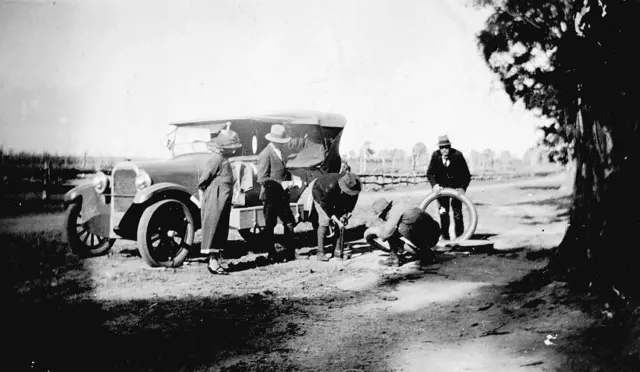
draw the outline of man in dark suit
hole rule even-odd
[[[362,187],[360,179],[354,174],[350,172],[342,173],[330,173],[324,174],[318,177],[313,185],[312,194],[314,202],[314,206],[318,219],[317,223],[318,227],[316,232],[318,245],[317,260],[325,262],[329,260],[324,251],[324,240],[326,232],[333,217],[339,219],[342,225],[347,225],[350,216],[356,204]],[[334,247],[334,251],[338,248],[339,247]]]
[[[438,145],[440,149],[433,152],[427,172],[427,178],[432,187],[434,192],[438,192],[443,188],[452,188],[457,189],[460,193],[465,193],[471,180],[471,176],[465,158],[461,152],[451,147],[451,143],[446,135],[439,137]],[[464,233],[464,225],[462,213],[462,203],[458,199],[447,197],[442,197],[438,199],[441,223],[441,234],[444,239],[450,240],[449,229],[449,204],[453,212],[456,238]]]
[[[259,198],[264,204],[265,227],[263,233],[263,239],[269,250],[269,260],[275,260],[276,252],[274,241],[274,231],[278,218],[283,222],[284,228],[285,240],[289,241],[292,237],[295,219],[289,205],[289,196],[287,183],[291,181],[291,175],[285,166],[286,158],[282,148],[292,139],[286,135],[284,125],[276,124],[271,127],[271,131],[264,137],[271,142],[262,150],[258,156],[257,174],[258,182],[262,185]]]

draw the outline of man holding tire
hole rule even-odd
[[[434,192],[438,192],[445,188],[452,188],[463,194],[465,193],[471,180],[471,177],[466,160],[461,152],[451,147],[451,143],[447,135],[439,136],[438,143],[439,149],[433,152],[427,172],[427,178],[432,187]],[[449,212],[450,206],[453,212],[455,231],[456,238],[461,236],[465,231],[462,210],[462,201],[449,197],[442,197],[437,199],[438,200],[441,223],[441,235],[445,240],[450,240],[449,228],[450,222]]]

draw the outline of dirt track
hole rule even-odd
[[[194,258],[178,269],[150,269],[140,260],[133,242],[118,242],[108,256],[72,261],[51,280],[32,280],[21,285],[19,298],[24,307],[22,315],[43,310],[32,304],[27,295],[47,293],[48,301],[39,304],[55,308],[43,318],[29,324],[28,330],[41,335],[41,340],[55,346],[25,354],[39,365],[62,371],[81,366],[87,370],[218,370],[401,371],[514,371],[549,371],[575,363],[558,349],[589,323],[587,316],[567,305],[554,302],[554,293],[563,290],[563,283],[541,290],[549,296],[533,298],[507,283],[520,280],[529,273],[544,266],[547,260],[530,261],[524,258],[527,251],[550,248],[558,244],[566,226],[567,189],[561,187],[567,176],[491,185],[472,185],[468,195],[477,206],[480,217],[477,235],[494,241],[498,251],[490,254],[438,253],[437,263],[424,268],[412,263],[396,269],[382,267],[376,262],[385,255],[354,243],[350,260],[321,263],[314,260],[313,235],[304,231],[309,226],[298,226],[298,260],[267,266],[262,254],[246,253],[249,247],[240,241],[232,242],[231,265],[236,271],[227,277],[209,276],[202,259]],[[22,217],[2,220],[0,228],[18,231],[47,228],[57,240],[60,215]],[[367,220],[369,203],[381,193],[362,193],[351,225]],[[390,198],[406,198],[417,203],[426,195],[426,189],[406,189],[383,193]],[[79,339],[74,359],[61,358],[67,347],[55,343],[61,333]],[[352,243],[361,237],[362,227],[350,229]],[[556,345],[544,345],[546,334],[557,334]]]

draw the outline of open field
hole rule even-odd
[[[597,331],[602,321],[589,316],[582,298],[572,298],[565,283],[539,281],[540,271],[548,261],[544,254],[560,242],[565,229],[570,192],[565,174],[552,177],[500,183],[474,183],[467,194],[477,206],[480,218],[476,237],[494,241],[496,250],[488,253],[438,252],[436,263],[422,268],[414,263],[398,268],[384,268],[376,262],[385,255],[359,243],[363,229],[361,225],[371,216],[367,206],[379,195],[419,202],[429,191],[423,187],[407,187],[381,192],[362,192],[348,234],[352,259],[321,264],[314,259],[314,240],[306,225],[297,226],[297,260],[267,266],[263,254],[251,252],[251,248],[233,234],[228,257],[234,272],[224,278],[207,273],[203,258],[194,256],[178,269],[151,269],[140,260],[134,242],[119,241],[107,256],[81,260],[69,253],[61,233],[62,214],[58,211],[0,218],[3,243],[3,288],[9,303],[4,336],[8,341],[8,370],[65,371],[348,371],[573,371],[624,370],[632,362],[617,355],[626,349],[611,342],[615,335]],[[544,343],[548,335],[558,336],[549,346]],[[595,350],[593,345],[612,345]]]

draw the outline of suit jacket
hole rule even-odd
[[[462,153],[455,149],[451,148],[449,152],[448,158],[450,162],[448,168],[443,164],[442,155],[439,150],[433,152],[427,172],[427,176],[429,183],[433,186],[437,184],[443,187],[454,188],[461,188],[466,190],[471,180],[471,176],[465,159]]]
[[[393,202],[391,209],[387,214],[385,219],[377,218],[368,224],[373,230],[379,239],[386,241],[396,234],[403,236],[419,247],[422,246],[430,248],[436,244],[440,236],[440,226],[429,214],[413,205],[402,201],[398,202]]]
[[[330,218],[333,214],[337,217],[341,217],[353,211],[358,199],[358,195],[350,195],[342,192],[338,182],[345,173],[328,173],[319,176],[313,185],[312,194],[313,198],[322,208]]]
[[[291,173],[286,169],[284,160],[280,159],[270,144],[262,150],[258,156],[257,173],[259,183],[264,186],[264,182],[270,180],[280,183],[283,181],[291,180]],[[264,187],[261,187],[260,199],[264,201]]]

